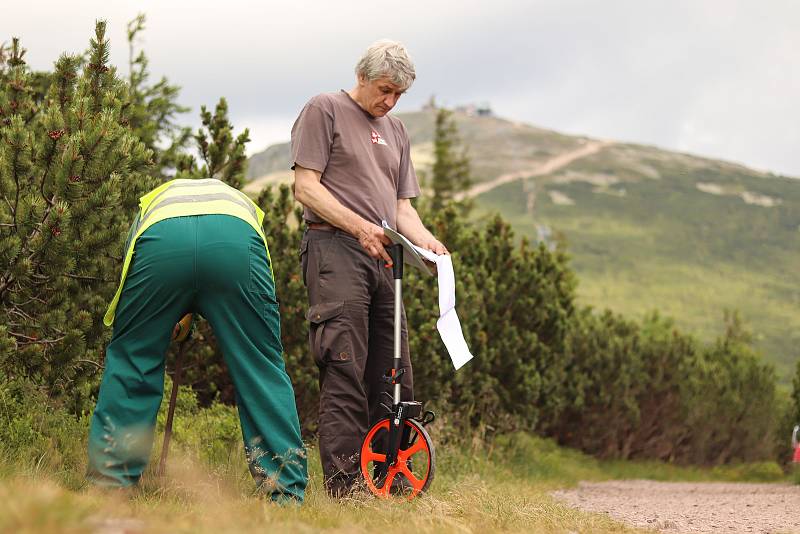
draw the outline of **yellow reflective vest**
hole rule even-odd
[[[220,214],[235,216],[250,224],[263,239],[268,259],[269,252],[262,226],[264,213],[250,198],[238,190],[216,179],[176,179],[163,184],[140,198],[138,215],[129,233],[125,256],[119,285],[115,295],[104,317],[104,324],[109,327],[113,324],[115,313],[128,271],[133,258],[135,245],[139,236],[153,224],[169,218],[185,216]]]

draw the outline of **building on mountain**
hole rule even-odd
[[[455,107],[455,111],[464,113],[470,116],[492,116],[494,115],[488,102],[484,102],[472,103]]]

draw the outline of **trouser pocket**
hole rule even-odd
[[[327,302],[314,305],[309,308],[307,318],[310,324],[309,329],[309,340],[313,356],[318,366],[323,367],[331,363],[352,362],[353,354],[351,331],[352,327],[347,318],[344,301]]]

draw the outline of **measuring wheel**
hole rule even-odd
[[[361,472],[368,487],[373,494],[386,498],[395,494],[405,495],[410,500],[427,490],[433,480],[435,469],[435,456],[433,442],[423,426],[433,421],[436,415],[429,411],[422,415],[422,403],[415,401],[401,401],[401,379],[405,371],[401,367],[401,344],[403,256],[403,245],[395,244],[386,248],[392,259],[393,278],[395,283],[394,302],[394,355],[391,368],[386,376],[392,392],[384,392],[391,400],[391,405],[383,404],[388,416],[375,424],[368,432],[362,443],[360,455]]]
[[[402,438],[396,450],[394,461],[387,466],[387,446],[390,441],[391,420],[387,418],[376,423],[367,434],[362,444],[360,461],[361,471],[367,486],[374,495],[387,498],[391,495],[402,495],[411,500],[428,489],[434,477],[435,471],[435,452],[432,440],[420,421],[415,419],[404,419],[402,427]]]

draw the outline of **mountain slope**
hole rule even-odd
[[[466,195],[475,197],[478,217],[497,211],[510,221],[521,237],[565,242],[580,280],[579,297],[583,303],[636,316],[655,309],[675,318],[679,326],[709,340],[722,331],[724,309],[739,310],[754,331],[756,343],[785,382],[800,351],[800,290],[795,277],[800,268],[800,180],[766,174],[735,164],[643,146],[569,136],[497,118],[455,114],[460,134],[468,148],[476,184]],[[433,111],[399,114],[408,129],[413,142],[412,157],[423,179],[432,161]],[[258,178],[248,186],[255,191],[265,184],[290,180],[288,144],[281,144],[251,158],[251,176]]]

